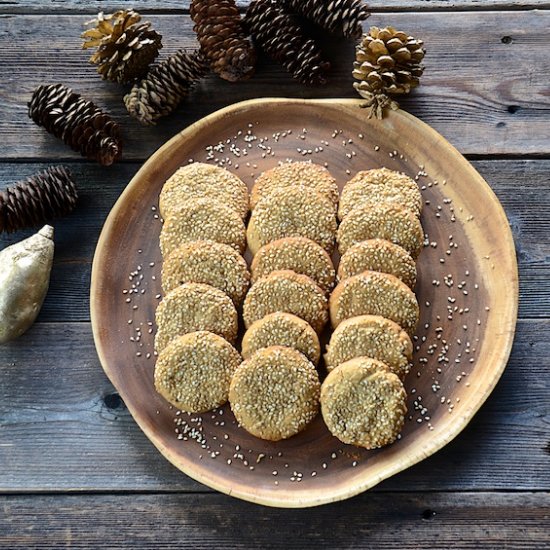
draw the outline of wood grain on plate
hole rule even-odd
[[[94,335],[102,365],[139,425],[166,458],[190,476],[214,488],[250,501],[276,506],[303,507],[339,500],[354,495],[432,454],[459,433],[488,396],[503,371],[512,345],[517,309],[517,270],[513,241],[504,212],[490,188],[468,162],[438,134],[423,123],[402,111],[392,113],[382,121],[367,120],[358,100],[287,100],[267,99],[240,103],[208,116],[174,137],[148,160],[117,201],[100,236],[92,270],[91,310]],[[428,202],[422,220],[430,242],[438,242],[439,249],[429,246],[420,257],[417,291],[422,308],[419,336],[428,339],[417,355],[415,368],[407,380],[411,421],[406,423],[400,442],[379,451],[370,452],[341,444],[329,434],[319,416],[306,431],[284,442],[271,443],[256,439],[237,427],[228,407],[201,416],[205,443],[178,440],[174,432],[174,413],[153,388],[152,325],[160,291],[159,221],[155,209],[161,185],[183,162],[205,160],[207,148],[223,143],[212,156],[231,159],[233,168],[250,186],[255,176],[280,160],[304,158],[296,148],[313,150],[306,158],[327,163],[341,185],[347,180],[347,172],[384,165],[414,175],[424,170],[430,177],[420,177],[420,184],[427,183],[424,196]],[[438,326],[448,346],[444,362],[424,348],[436,340]],[[466,310],[447,321],[448,307]],[[226,140],[235,139],[241,153],[233,154]],[[447,288],[442,279],[452,273],[455,287]],[[122,293],[134,283],[139,293],[129,295]],[[274,136],[291,128],[292,133],[275,141]],[[266,153],[267,146],[272,146],[275,156]],[[295,471],[305,476],[298,484]],[[315,152],[325,139],[328,145]],[[439,279],[440,288],[431,283]]]

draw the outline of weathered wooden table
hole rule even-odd
[[[548,548],[550,544],[550,90],[549,78],[550,2],[543,0],[371,0],[371,25],[395,25],[424,39],[428,50],[424,83],[403,106],[438,130],[465,154],[492,186],[505,207],[516,241],[520,273],[520,316],[512,357],[500,383],[467,429],[441,452],[364,494],[345,502],[304,511],[261,508],[214,492],[184,476],[161,457],[137,427],[100,367],[92,340],[88,297],[92,256],[103,221],[117,197],[144,160],[178,130],[214,110],[239,100],[264,96],[321,97],[353,97],[350,70],[354,47],[336,42],[328,48],[334,67],[330,86],[312,90],[296,84],[279,68],[263,59],[254,80],[233,85],[209,76],[178,113],[151,129],[142,129],[125,114],[120,87],[100,80],[79,47],[80,26],[99,10],[115,10],[127,2],[13,0],[0,3],[0,186],[4,187],[50,164],[69,163],[82,195],[76,212],[56,222],[56,256],[49,293],[36,325],[16,342],[0,347],[0,544],[1,548],[118,547],[259,547],[310,548],[365,547],[420,548]],[[108,169],[86,162],[29,121],[25,105],[37,84],[63,82],[107,108],[122,124],[126,135],[124,161]],[[164,54],[195,43],[186,0],[136,0],[133,7],[147,14],[164,37]],[[0,237],[1,246],[17,241],[31,232]]]

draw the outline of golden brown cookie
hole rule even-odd
[[[405,415],[407,411],[405,390],[399,378],[382,363],[373,359],[359,357],[342,364],[329,373],[322,386],[320,399],[323,418],[330,432],[342,442],[370,449],[375,449],[392,443],[398,436],[404,424]]]
[[[410,337],[394,322],[378,315],[360,315],[341,322],[332,334],[324,356],[326,368],[329,372],[339,365],[351,359],[362,356],[372,358],[383,362],[402,380],[409,371],[412,359],[413,347]]]
[[[292,348],[302,353],[317,366],[320,358],[320,344],[317,334],[307,322],[292,314],[281,312],[274,312],[254,322],[242,337],[242,355],[244,359],[248,359],[256,352],[261,349],[276,345]]]
[[[384,239],[370,239],[351,246],[341,258],[338,269],[338,277],[340,281],[367,270],[392,274],[404,282],[409,288],[413,289],[416,283],[417,270],[415,262],[410,255],[403,248]]]
[[[185,283],[168,293],[160,303],[156,311],[156,317],[157,331],[155,339],[155,348],[157,352],[162,351],[172,339],[183,334],[198,331],[210,331],[223,337],[233,344],[237,336],[238,323],[237,312],[232,301],[225,293],[218,289],[208,285],[197,283]]]
[[[235,373],[231,382],[229,393],[229,399],[232,411],[240,425],[254,436],[264,439],[274,441],[288,438],[303,430],[318,413],[320,384],[315,367],[304,355],[293,349],[279,346],[274,346],[259,350],[250,359],[243,361]]]
[[[182,244],[186,242],[201,240],[210,240],[229,245],[242,254],[246,246],[246,231],[243,221],[233,209],[216,200],[209,198],[202,198],[198,199],[191,199],[182,203],[164,223],[160,235],[160,244],[161,252],[164,258]]]
[[[189,413],[201,413],[223,405],[228,399],[231,378],[241,362],[241,357],[234,347],[221,337],[208,331],[199,331],[186,334],[175,338],[159,355],[155,366],[154,379],[156,389],[167,401],[179,409]]]
[[[251,192],[250,201],[251,208],[254,209],[259,201],[276,189],[298,185],[312,188],[326,197],[332,202],[335,208],[338,204],[339,194],[339,190],[336,181],[325,167],[309,162],[293,162],[291,163],[285,163],[264,172],[257,178]]]
[[[413,334],[419,319],[419,307],[415,294],[401,281],[392,275],[370,271],[366,271],[338,283],[329,300],[330,318],[334,329],[344,320],[361,315],[379,315],[395,322],[406,331],[409,335]]]
[[[231,208],[244,220],[248,214],[249,206],[249,198],[247,186],[238,177],[227,170],[217,166],[195,162],[179,168],[166,182],[161,191],[159,199],[159,209],[162,217],[166,220],[178,209],[181,203],[189,199],[206,198],[215,199]]]
[[[288,270],[280,270],[272,273],[253,284],[245,299],[243,309],[243,317],[246,328],[250,328],[253,323],[271,313],[279,311],[293,314],[308,322],[317,333],[321,332],[328,319],[327,308],[327,300],[323,292],[312,279],[304,275],[298,274]]]
[[[416,260],[422,250],[424,238],[424,233],[419,218],[409,210],[396,205],[382,203],[374,205],[368,205],[355,208],[346,216],[340,225],[337,237],[340,254],[344,254],[356,243],[371,239],[378,238],[387,240],[402,247]]]
[[[407,208],[419,217],[421,213],[423,204],[420,190],[416,182],[405,174],[384,168],[359,172],[345,184],[339,203],[338,216],[340,221],[355,208],[360,206],[376,204],[381,202],[390,203]]]
[[[190,241],[173,250],[163,262],[162,271],[162,287],[165,294],[182,284],[189,282],[208,284],[225,292],[237,306],[241,304],[248,289],[250,281],[250,274],[245,260],[237,251],[230,246],[212,241]]]
[[[280,189],[275,189],[261,200],[256,206],[251,215],[248,226],[247,233],[248,244],[253,254],[257,253],[260,248],[273,241],[286,237],[304,237],[312,240],[317,243],[329,253],[333,251],[337,225],[333,204],[329,199],[312,189],[302,186],[296,186]]]
[[[257,280],[276,270],[291,270],[297,273],[307,275],[317,283],[319,287],[327,293],[333,288],[335,280],[335,270],[331,258],[324,249],[312,240],[302,237],[287,237],[269,243],[259,249],[252,262],[251,269],[253,283]]]

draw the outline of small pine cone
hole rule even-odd
[[[254,72],[256,61],[256,53],[253,46],[246,36],[239,13],[234,0],[191,0],[190,13],[202,51],[209,61],[211,69],[224,79],[233,82],[250,78]]]
[[[327,83],[326,74],[330,67],[330,63],[323,60],[320,48],[314,40],[306,38],[296,19],[285,11],[276,0],[253,0],[247,10],[244,22],[255,42],[271,57],[302,83],[312,85],[321,85]]]
[[[153,66],[145,78],[133,86],[131,90],[124,98],[126,108],[130,115],[143,124],[149,125],[154,124],[156,120],[173,112],[189,92],[196,82],[208,72],[208,63],[200,51],[189,53],[180,50],[157,65]]]
[[[370,116],[382,117],[383,109],[387,107],[394,109],[398,108],[398,104],[390,96],[408,94],[412,89],[418,86],[424,68],[421,64],[425,54],[423,47],[423,41],[417,39],[391,27],[380,29],[372,26],[369,33],[364,35],[356,50],[356,60],[354,64],[353,77],[360,81],[353,84],[355,88],[361,96],[367,99],[366,107],[370,109]]]
[[[6,232],[10,233],[20,229],[44,224],[53,218],[65,215],[72,211],[77,201],[77,191],[68,169],[64,167],[51,167],[0,192],[0,232]]]
[[[124,83],[132,82],[141,77],[147,72],[149,66],[157,56],[162,46],[161,35],[152,29],[150,22],[140,23],[142,17],[133,10],[121,10],[109,15],[99,13],[96,19],[86,23],[94,26],[80,35],[84,40],[82,49],[94,48],[98,49],[89,59],[90,63],[97,65],[97,70],[103,79]]]
[[[350,39],[356,39],[360,37],[362,33],[362,22],[370,16],[366,6],[361,0],[282,0],[282,2],[289,10],[300,14],[328,32],[337,35]]]
[[[96,161],[105,166],[110,165],[121,157],[122,149],[119,125],[93,103],[84,99],[69,88],[61,84],[54,85],[42,85],[34,91],[31,100],[28,104],[29,116],[37,124],[44,127],[48,132],[61,139],[74,150],[79,152],[85,157]]]

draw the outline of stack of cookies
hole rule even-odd
[[[231,383],[229,399],[233,411],[241,426],[257,437],[270,440],[285,439],[303,430],[318,413],[320,385],[317,369],[321,354],[319,336],[328,321],[328,295],[335,283],[335,271],[330,255],[334,249],[337,225],[336,214],[339,192],[335,180],[324,167],[302,162],[285,164],[263,173],[256,181],[251,194],[252,212],[247,231],[248,244],[254,256],[251,267],[252,285],[244,301],[243,316],[246,331],[242,343],[243,362],[236,372]]]
[[[250,273],[242,254],[246,247],[245,221],[249,210],[248,188],[239,178],[222,168],[200,163],[193,163],[177,170],[166,182],[160,194],[159,205],[164,222],[160,237],[160,245],[163,258],[162,285],[164,296],[156,311],[157,332],[155,339],[155,349],[158,354],[154,377],[157,390],[168,401],[179,409],[189,412],[203,412],[221,405],[227,401],[231,377],[241,361],[241,356],[234,347],[238,330],[238,309],[242,304],[250,283]]]
[[[413,349],[411,338],[419,319],[419,306],[413,290],[416,283],[416,260],[423,246],[424,236],[420,220],[422,201],[420,191],[416,183],[406,175],[383,168],[360,172],[347,183],[340,199],[338,214],[340,221],[337,238],[341,258],[338,270],[338,284],[330,296],[329,304],[331,323],[334,330],[324,358],[329,373],[322,386],[321,403],[323,417],[331,433],[343,442],[372,449],[386,445],[395,440],[402,428],[406,411],[406,395],[402,381],[409,370]]]

